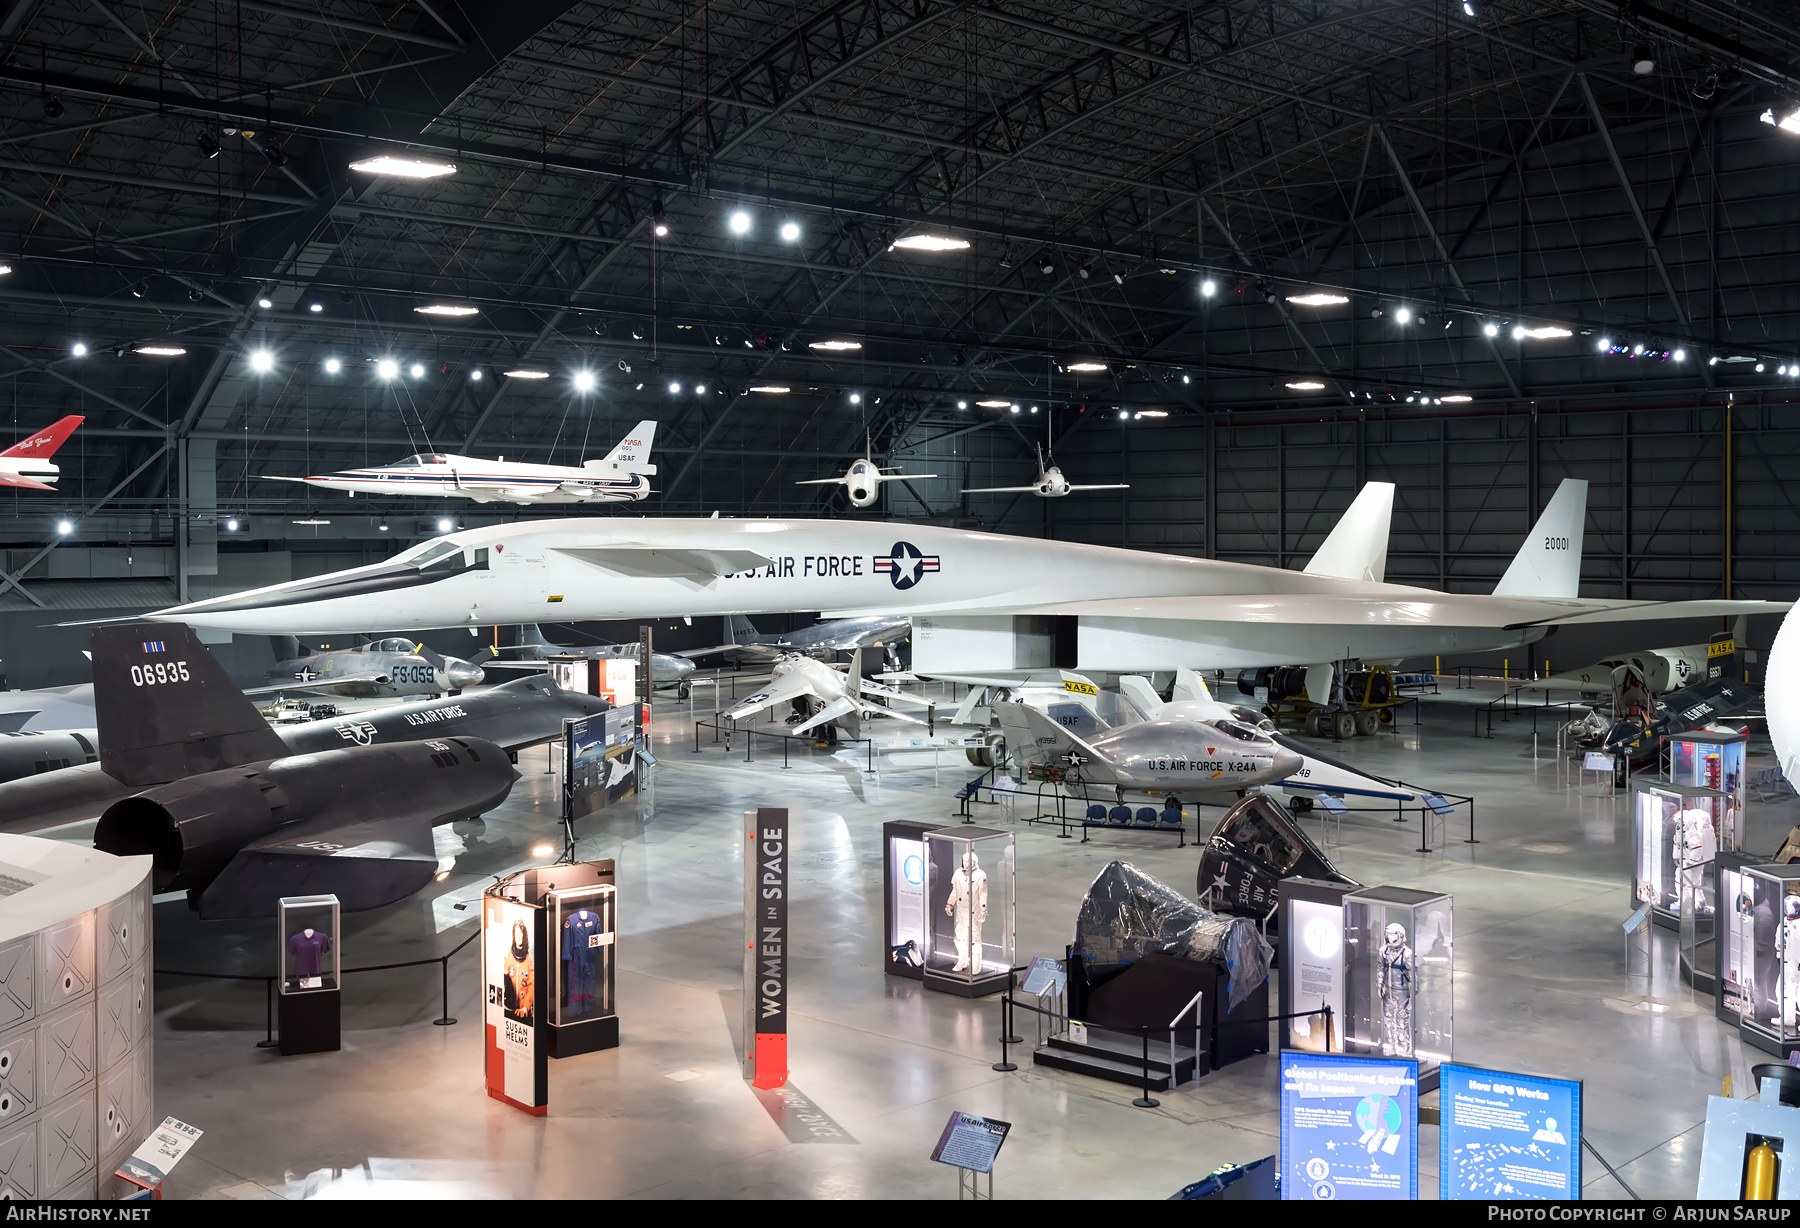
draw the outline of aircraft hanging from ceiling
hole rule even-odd
[[[48,460],[84,420],[82,415],[67,416],[0,452],[0,487],[40,490],[54,490],[60,469]]]
[[[844,476],[800,481],[796,485],[842,485],[852,506],[863,508],[871,506],[877,501],[880,484],[884,482],[934,478],[937,474],[917,474],[889,473],[885,470],[904,468],[900,466],[878,466],[872,460],[872,449],[866,436],[864,457],[852,461]]]
[[[648,462],[657,422],[643,420],[605,457],[576,467],[489,460],[448,453],[420,453],[390,465],[339,471],[300,478],[263,475],[268,478],[348,492],[383,495],[461,497],[480,503],[507,502],[516,504],[625,502],[642,500],[652,493],[648,480],[658,469]]]
[[[1043,450],[1040,445],[1037,452],[1040,474],[1033,484],[1026,486],[964,489],[962,493],[1033,493],[1041,497],[1049,498],[1062,497],[1078,491],[1087,491],[1129,489],[1129,484],[1094,484],[1072,485],[1053,462],[1046,465]]]
[[[1565,483],[1536,525],[1494,595],[1444,593],[1409,585],[1134,550],[938,527],[833,519],[569,518],[472,528],[427,542],[384,562],[171,607],[155,617],[237,632],[305,634],[514,623],[821,611],[830,617],[911,616],[914,672],[927,675],[1057,666],[1117,673],[1401,658],[1505,649],[1535,642],[1553,625],[1782,612],[1790,603],[1734,600],[1650,601],[1577,597],[1585,483]]]

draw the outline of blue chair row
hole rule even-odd
[[[1180,829],[1184,826],[1181,809],[1173,807],[1166,808],[1159,814],[1155,808],[1147,806],[1138,808],[1134,813],[1131,807],[1121,804],[1109,809],[1101,803],[1094,803],[1089,806],[1083,823],[1084,827],[1124,827]]]

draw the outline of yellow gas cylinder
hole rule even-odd
[[[1762,1141],[1750,1152],[1747,1162],[1744,1189],[1744,1200],[1771,1200],[1775,1198],[1778,1158],[1776,1153],[1767,1141]]]

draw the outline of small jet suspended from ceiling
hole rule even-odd
[[[84,420],[83,416],[68,416],[0,452],[0,486],[40,490],[54,490],[60,469],[48,460]]]
[[[264,475],[274,480],[298,482],[323,488],[379,495],[461,497],[480,503],[500,501],[518,504],[627,502],[642,500],[652,492],[648,481],[658,468],[648,460],[657,423],[643,420],[605,457],[576,467],[490,460],[447,453],[417,454],[391,465],[340,471],[298,478]]]
[[[903,466],[877,466],[872,459],[872,450],[866,437],[865,456],[852,462],[845,474],[839,477],[798,481],[797,485],[826,485],[835,484],[845,486],[850,504],[861,509],[871,506],[877,501],[880,483],[901,480],[935,478],[937,474],[914,474],[888,473],[883,470],[903,468]]]
[[[1039,475],[1033,484],[1026,486],[987,488],[967,488],[961,493],[1034,493],[1041,497],[1049,498],[1062,497],[1077,491],[1128,489],[1130,484],[1090,484],[1076,485],[1069,483],[1058,466],[1053,463],[1046,465],[1043,451],[1040,446],[1038,450]]]

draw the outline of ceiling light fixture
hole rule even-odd
[[[72,533],[74,526],[72,522],[66,519],[58,522],[57,529],[58,533],[62,535],[67,535]]]
[[[1165,418],[1169,416],[1166,410],[1149,410],[1141,411],[1138,416],[1144,418]]]
[[[454,524],[452,520],[448,518],[443,518],[438,520],[437,525],[438,531],[444,533],[451,532],[454,528]]]
[[[324,370],[330,374],[336,374],[340,372],[342,365],[340,360],[335,357],[329,357],[324,364]]]
[[[672,394],[680,394],[682,385],[678,382],[670,382],[668,385],[668,392]]]
[[[857,351],[863,349],[861,342],[849,340],[831,339],[808,343],[810,349],[832,352]]]
[[[1465,394],[1452,394],[1444,396],[1440,399],[1440,403],[1453,404],[1468,403],[1474,399],[1469,395]]]
[[[326,526],[332,523],[328,518],[312,518],[296,519],[291,522],[296,525],[313,527]]]
[[[1491,321],[1483,324],[1482,331],[1484,335],[1491,338],[1497,336],[1499,332],[1499,326]]]
[[[1648,45],[1641,44],[1634,47],[1631,54],[1631,64],[1632,72],[1636,75],[1645,76],[1654,72],[1656,64],[1654,53]]]
[[[919,233],[904,236],[895,240],[890,246],[890,250],[898,249],[902,250],[930,252],[959,251],[968,249],[970,245],[969,241],[950,236],[927,233]]]
[[[89,352],[86,344],[81,342],[76,342],[71,348],[71,352],[73,356],[78,358],[86,356]]]
[[[440,163],[423,159],[381,155],[350,163],[350,170],[373,175],[423,180],[456,174],[456,164]]]
[[[135,346],[134,352],[142,355],[162,357],[171,357],[185,355],[187,351],[183,347],[158,345]]]
[[[1201,282],[1199,289],[1202,296],[1208,298],[1213,297],[1217,291],[1217,284],[1213,279],[1207,278]]]
[[[1301,380],[1286,383],[1286,387],[1291,390],[1302,391],[1322,391],[1326,386],[1323,382],[1312,380]]]
[[[1067,371],[1088,373],[1095,372],[1103,372],[1109,369],[1105,362],[1085,360],[1068,364]]]
[[[1686,357],[1685,350],[1681,349],[1675,349],[1670,356],[1676,363],[1684,362]]]
[[[978,407],[993,409],[1000,409],[1007,408],[1011,402],[1003,400],[982,400],[977,402]]]
[[[750,231],[752,223],[749,214],[739,209],[731,214],[728,223],[729,229],[735,235],[743,236]]]
[[[782,224],[779,231],[780,239],[791,243],[800,239],[801,229],[797,223],[790,221]]]
[[[862,400],[862,397],[860,393],[853,392],[849,394],[849,402],[852,404],[860,404]]]
[[[1396,322],[1404,325],[1408,323],[1412,320],[1412,313],[1409,308],[1403,306],[1395,309],[1394,313],[1394,318]]]
[[[548,379],[550,375],[548,371],[521,368],[507,371],[502,374],[507,378],[530,380],[539,380]]]
[[[1565,338],[1573,335],[1571,330],[1560,326],[1547,325],[1516,330],[1515,335],[1537,340]]]
[[[966,410],[968,407],[968,402],[965,400],[959,400],[956,407],[960,410]]]
[[[763,385],[751,387],[748,391],[755,393],[778,395],[790,393],[791,389],[787,386]]]
[[[321,303],[317,302],[312,302],[309,306],[309,311],[313,313],[319,313],[323,311],[323,307]]]
[[[573,380],[573,387],[578,392],[584,393],[593,391],[596,386],[596,378],[591,371],[582,370],[575,373]]]
[[[262,297],[257,300],[258,307],[266,310],[271,309],[273,305],[272,300],[266,297]]]
[[[8,275],[13,272],[13,268],[10,264],[0,263],[0,276]]]
[[[377,362],[377,375],[384,380],[391,380],[397,378],[400,372],[399,364],[395,360],[389,359],[382,359]]]
[[[705,384],[696,384],[694,390],[697,395],[703,395],[706,393],[707,389]]]
[[[1316,307],[1342,305],[1349,302],[1349,297],[1340,294],[1324,292],[1312,292],[1301,295],[1289,295],[1286,301],[1298,305]]]
[[[258,373],[268,373],[273,369],[274,361],[272,353],[265,349],[258,349],[250,355],[249,362],[252,370]]]
[[[422,378],[425,373],[425,368],[423,364],[419,363],[413,363],[410,368],[409,373],[414,379]]]
[[[470,371],[469,379],[473,382],[480,382],[483,377],[483,371],[479,368],[475,368]]]
[[[467,317],[479,314],[479,308],[469,305],[436,303],[413,308],[416,313],[432,316],[455,317]]]

